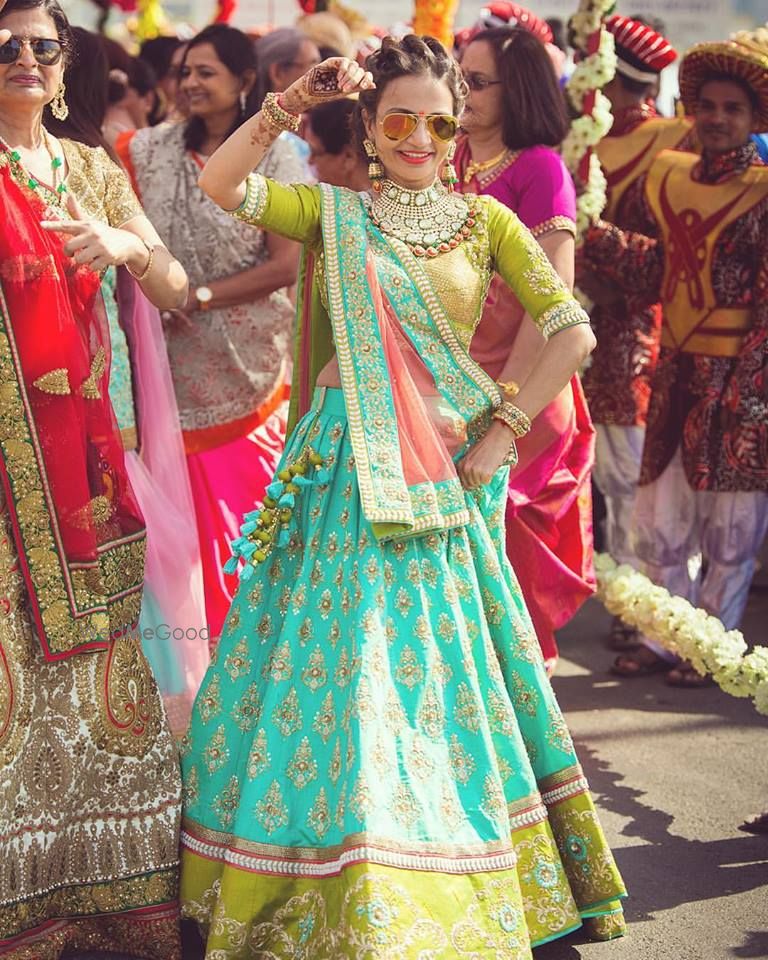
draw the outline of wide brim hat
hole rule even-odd
[[[681,63],[679,81],[681,99],[687,113],[693,113],[701,86],[712,76],[733,77],[751,88],[759,101],[753,127],[754,132],[762,133],[768,131],[768,28],[764,27],[752,32],[741,32],[733,35],[730,40],[723,42],[705,42],[697,44],[687,51]]]

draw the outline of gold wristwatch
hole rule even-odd
[[[195,298],[197,302],[198,308],[202,311],[209,309],[213,298],[213,293],[209,287],[204,285],[196,288],[195,291]]]

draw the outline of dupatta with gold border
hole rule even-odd
[[[296,335],[294,390],[294,415],[303,413],[321,365],[332,355],[329,332],[335,343],[363,510],[378,539],[385,540],[459,526],[469,522],[469,512],[454,462],[487,428],[498,391],[492,380],[475,364],[461,344],[421,264],[404,245],[385,236],[369,219],[363,196],[322,184],[323,269],[326,309],[320,309],[317,283],[312,284],[312,261],[306,264]]]

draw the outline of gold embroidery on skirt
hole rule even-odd
[[[79,693],[88,726],[94,739],[99,747],[120,756],[142,757],[151,749],[161,727],[162,709],[157,689],[146,660],[135,637],[123,637],[114,641],[110,649],[99,661],[98,669],[81,672],[78,677]],[[91,683],[95,689],[86,689]]]

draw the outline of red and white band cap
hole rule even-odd
[[[662,70],[676,59],[678,54],[665,37],[645,24],[625,16],[615,14],[606,20],[605,26],[614,37],[617,57],[617,71],[628,78],[641,82],[650,83],[657,79]]]

